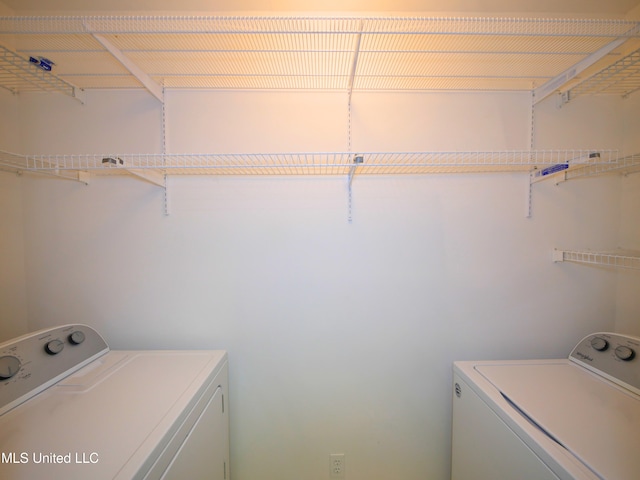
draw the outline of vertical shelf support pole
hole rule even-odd
[[[162,90],[162,96],[163,100],[161,104],[161,126],[162,142],[163,162],[163,166],[167,167],[166,166],[167,143],[166,120],[166,107],[164,99],[165,99],[165,89],[163,85]],[[170,214],[169,205],[168,189],[166,169],[165,168],[164,179],[164,213],[166,217]]]
[[[535,149],[535,107],[536,103],[535,98],[535,92],[536,91],[532,90],[532,95],[530,111],[530,150],[532,153]],[[527,203],[526,218],[531,218],[532,214],[532,187],[534,176],[534,172],[530,171],[528,184],[527,189]]]
[[[527,198],[527,207],[526,218],[531,218],[532,216],[532,194],[533,186],[534,172],[530,172],[529,175],[528,187]]]
[[[164,178],[164,212],[165,216],[169,216],[170,212],[169,204],[168,185],[168,177],[165,173]]]
[[[355,42],[352,59],[351,68],[348,81],[348,106],[347,133],[348,153],[351,153],[352,148],[351,129],[352,92],[356,73],[361,42],[363,26],[363,21],[361,20],[359,24],[359,30]],[[349,170],[348,177],[348,222],[352,224],[352,181],[358,165],[363,163],[363,155],[356,155],[353,159],[353,163]]]
[[[357,170],[358,166],[363,164],[364,159],[362,155],[355,155],[353,158],[353,163],[350,168],[348,175],[348,219],[349,223],[352,223],[352,184],[353,178]]]

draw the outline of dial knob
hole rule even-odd
[[[0,380],[8,379],[14,376],[20,370],[21,366],[21,362],[17,357],[13,356],[2,356],[0,359]]]
[[[45,346],[45,350],[48,354],[53,355],[55,355],[61,352],[64,348],[64,344],[61,340],[57,339],[48,342]]]
[[[591,345],[594,349],[599,351],[603,351],[607,350],[608,346],[609,346],[608,341],[601,337],[595,337],[590,341]]]
[[[635,356],[635,351],[632,349],[628,347],[624,346],[619,346],[615,349],[615,353],[616,357],[624,361],[628,361],[632,360]]]
[[[81,331],[78,330],[73,332],[69,335],[69,341],[74,345],[78,345],[85,341],[85,334]]]

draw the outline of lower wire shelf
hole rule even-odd
[[[618,158],[618,150],[597,150],[597,157],[592,158],[594,150],[571,150],[504,151],[456,152],[343,152],[202,154],[124,154],[22,155],[0,151],[0,167],[35,173],[52,173],[82,171],[98,174],[124,173],[130,170],[154,172],[169,175],[310,175],[395,174],[464,173],[497,172],[527,172],[582,161],[600,164],[615,164]]]

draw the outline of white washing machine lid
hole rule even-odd
[[[633,393],[606,380],[571,362],[555,363],[529,361],[512,364],[478,364],[474,368],[504,396],[510,404],[535,425],[570,452],[600,478],[610,480],[625,480],[638,477],[640,470],[640,397]]]

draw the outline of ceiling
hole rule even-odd
[[[591,16],[595,17],[624,16],[640,4],[639,0],[1,0],[0,4],[4,3],[16,15],[27,15],[44,12],[56,12],[62,14],[95,14],[105,12],[119,12],[123,13],[142,12],[149,14],[160,12],[199,12],[211,14],[227,14],[231,12],[343,12],[404,12],[429,12],[434,13],[451,12],[494,15],[503,13],[571,16]]]
[[[0,17],[0,87],[16,93],[32,90],[70,91],[72,96],[89,89],[145,88],[162,101],[163,88],[216,89],[254,89],[360,91],[532,91],[540,96],[580,86],[574,93],[613,93],[625,95],[640,89],[640,26],[628,18],[640,18],[640,0],[395,0],[272,0],[5,0],[0,12],[16,16]],[[52,61],[51,71],[45,71],[29,60],[43,61]]]

